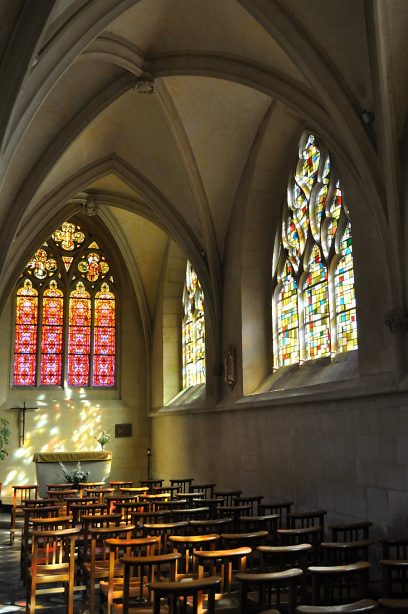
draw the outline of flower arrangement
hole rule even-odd
[[[90,471],[86,471],[82,469],[80,462],[78,461],[75,468],[69,472],[62,462],[58,462],[62,470],[64,478],[67,483],[71,483],[76,486],[80,483],[88,481],[88,478],[90,474]]]
[[[97,436],[96,438],[101,447],[103,451],[105,444],[109,442],[110,438],[110,434],[109,431],[102,430]]]

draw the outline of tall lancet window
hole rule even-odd
[[[205,328],[204,305],[204,294],[197,276],[190,262],[191,261],[187,261],[186,274],[182,300],[183,306],[182,337],[183,383],[183,388],[205,383],[206,378],[205,361]]]
[[[335,354],[357,348],[357,329],[351,225],[348,210],[344,202],[340,178],[332,156],[315,135],[306,132],[300,141],[298,159],[295,170],[289,181],[286,201],[283,209],[282,220],[275,242],[273,265],[272,323],[273,327],[273,364],[275,368]]]
[[[16,295],[13,385],[18,386],[49,386],[114,387],[116,367],[116,305],[114,280],[108,260],[98,242],[75,222],[64,222],[34,254],[21,274],[17,287]]]

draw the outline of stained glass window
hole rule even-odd
[[[190,262],[188,260],[186,270],[186,275],[183,296],[182,350],[183,364],[183,386],[184,388],[205,382],[206,377],[205,364],[205,329],[204,306],[204,294],[197,276]]]
[[[357,331],[356,306],[354,284],[354,275],[352,249],[351,224],[348,224],[344,232],[343,238],[339,250],[341,257],[336,269],[335,278],[336,309],[337,329],[337,341],[340,351],[347,351],[357,348]]]
[[[280,230],[276,238],[277,244],[275,251],[279,256],[274,263],[273,277],[274,285],[272,310],[273,318],[273,334],[274,368],[351,350],[357,348],[357,328],[351,226],[348,210],[345,206],[341,182],[331,154],[315,135],[305,133],[300,141],[298,159],[295,170],[289,181]]]
[[[297,290],[297,285],[293,275],[293,266],[287,261],[280,279],[280,285],[278,289],[277,306],[276,314],[278,335],[277,340],[277,346],[278,350],[276,358],[276,366],[293,364],[299,361],[298,321]]]
[[[62,224],[30,259],[21,275],[16,294],[16,312],[14,366],[14,385],[23,386],[54,385],[115,387],[116,343],[116,298],[113,274],[109,263],[98,242],[73,220]],[[109,281],[105,279],[109,271]]]

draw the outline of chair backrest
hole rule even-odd
[[[310,557],[312,562],[317,562],[319,559],[319,554],[321,531],[321,527],[319,526],[296,529],[278,529],[277,531],[278,541],[279,545],[294,545],[304,543],[308,543],[312,545],[312,551]]]
[[[291,509],[293,505],[293,501],[277,501],[279,502],[266,503],[262,503],[261,506],[260,514],[266,515],[269,514],[280,514],[280,520],[278,523],[278,528],[287,528],[287,514],[291,512]]]
[[[67,528],[51,530],[44,529],[38,530],[36,529],[31,532],[33,542],[32,549],[32,575],[35,575],[39,561],[41,561],[41,565],[45,565],[49,566],[53,565],[57,566],[75,560],[75,540],[80,531],[80,528]]]
[[[329,528],[331,535],[331,542],[347,542],[365,540],[369,540],[369,532],[372,522],[368,521],[362,521],[355,523],[347,523],[332,525]]]
[[[179,552],[183,557],[180,561],[178,567],[177,579],[184,577],[197,577],[198,573],[196,557],[191,556],[194,550],[213,549],[220,538],[219,534],[210,534],[206,535],[170,535],[168,538],[169,547],[173,547],[173,552]]]
[[[225,506],[232,506],[233,504],[233,498],[236,497],[240,497],[243,491],[239,490],[220,490],[218,489],[214,491],[214,496],[218,498],[223,498],[225,501]]]
[[[194,479],[192,478],[185,478],[183,479],[170,479],[170,482],[171,486],[175,486],[178,488],[178,492],[182,492],[185,493],[190,492],[190,488]]]
[[[325,565],[342,565],[354,563],[358,561],[369,559],[369,548],[373,543],[369,540],[358,540],[360,541],[344,542],[322,542],[320,545],[321,556]]]
[[[328,511],[324,510],[313,510],[315,511],[301,512],[291,512],[287,514],[287,524],[288,528],[307,528],[319,525],[321,528],[321,542],[324,538],[325,530],[325,517]]]
[[[292,568],[299,568],[305,571],[308,564],[308,555],[312,549],[312,545],[307,543],[302,544],[281,546],[258,546],[256,549],[260,557],[260,567],[262,572],[271,571],[277,571]]]
[[[188,521],[196,519],[197,520],[203,520],[208,519],[209,515],[209,507],[200,507],[179,509],[173,509],[171,512],[171,516],[173,521]]]
[[[20,512],[25,505],[24,500],[39,498],[38,497],[38,485],[12,485],[13,491],[13,509]]]
[[[146,575],[150,582],[148,587],[147,600],[151,601],[151,586],[155,579],[159,579],[164,573],[168,577],[170,581],[174,581],[176,577],[177,567],[177,563],[182,556],[178,553],[169,553],[151,556],[131,557],[122,557],[120,560],[124,567],[123,592],[123,614],[128,614],[130,605],[130,587],[131,579],[135,578],[139,578],[139,582],[140,590],[143,591],[143,580]],[[140,595],[138,595],[138,602],[140,606]]]
[[[213,519],[205,520],[189,520],[189,532],[193,535],[197,534],[218,533],[225,532],[231,529],[233,525],[233,519],[230,517],[226,517],[222,518]]]
[[[370,565],[367,561],[359,561],[359,562],[347,565],[317,566],[311,566],[307,568],[308,575],[311,579],[312,587],[312,605],[332,605],[350,602],[356,599],[365,599],[367,596]]]
[[[239,530],[242,532],[255,531],[266,530],[270,535],[269,540],[273,543],[275,543],[277,538],[276,533],[280,517],[278,514],[268,514],[270,515],[254,516],[243,516],[239,518]]]
[[[168,610],[169,614],[177,614],[180,612],[189,612],[196,614],[202,611],[203,596],[206,595],[206,610],[207,614],[215,614],[215,595],[222,579],[216,576],[212,576],[207,578],[185,582],[154,582],[150,585],[154,593],[154,597],[153,614],[160,614],[161,610],[161,602],[163,598],[169,597]]]
[[[246,560],[251,551],[251,547],[242,547],[225,550],[194,550],[193,554],[198,560],[198,574],[199,578],[203,578],[206,573],[212,576],[216,575],[221,577],[221,582],[220,589],[222,594],[231,594],[232,584],[233,563],[239,572],[244,572],[246,567]]]
[[[144,524],[142,529],[145,536],[156,536],[160,537],[160,544],[159,553],[164,554],[168,552],[168,539],[169,535],[175,535],[183,533],[188,526],[188,522],[170,522],[168,523],[148,523]]]
[[[132,525],[109,525],[100,527],[93,526],[89,528],[89,532],[90,544],[85,544],[86,547],[84,555],[84,560],[90,563],[91,568],[95,563],[97,557],[99,561],[109,560],[109,547],[107,544],[107,540],[112,538],[125,539],[131,539],[132,533],[135,527]]]
[[[241,496],[233,497],[233,504],[238,506],[245,505],[252,505],[252,515],[260,515],[260,508],[263,497],[261,494],[257,496]]]
[[[272,600],[275,599],[275,608],[280,608],[283,594],[288,600],[288,604],[285,603],[285,609],[290,614],[294,614],[296,605],[298,601],[299,590],[303,573],[302,569],[296,568],[293,568],[282,571],[265,573],[241,573],[236,576],[237,581],[240,582],[240,614],[246,614],[249,608],[248,599],[248,592],[256,590],[258,594],[258,611],[264,610],[272,606]]]
[[[204,484],[192,484],[190,488],[190,492],[195,493],[203,493],[205,497],[205,498],[212,499],[214,496],[214,490],[217,484],[213,483],[206,483]]]

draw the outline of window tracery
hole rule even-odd
[[[13,382],[15,386],[61,385],[65,382],[69,386],[92,386],[113,387],[115,383],[116,343],[116,303],[113,277],[110,273],[111,268],[104,253],[86,230],[72,222],[64,222],[30,259],[20,277],[16,294],[16,308]]]
[[[331,355],[357,348],[357,328],[351,226],[348,209],[344,204],[341,183],[331,155],[315,135],[308,133],[303,135],[299,147],[299,156],[295,171],[288,184],[287,201],[284,207],[281,227],[276,239],[273,267],[273,283],[274,289],[272,303],[274,368]]]

